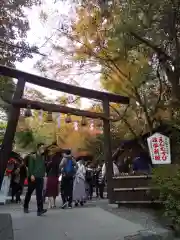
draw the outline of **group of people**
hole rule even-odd
[[[27,213],[29,212],[29,204],[33,191],[36,190],[37,208],[37,215],[40,216],[48,210],[43,208],[46,198],[48,198],[48,208],[56,208],[56,199],[59,194],[59,189],[61,193],[62,203],[62,209],[68,208],[72,208],[73,201],[75,206],[83,206],[88,199],[92,199],[94,187],[96,188],[96,197],[104,198],[103,197],[105,183],[106,169],[105,164],[99,165],[96,169],[92,169],[89,165],[86,165],[82,159],[76,161],[73,157],[70,150],[66,150],[63,154],[52,149],[49,155],[50,157],[46,163],[44,155],[45,147],[43,143],[37,145],[37,151],[34,153],[29,155],[24,164],[20,165],[20,167],[13,170],[12,179],[13,190],[12,191],[12,201],[15,195],[16,197],[16,202],[20,201],[20,196],[22,193],[24,181],[26,177],[24,173],[22,178],[20,172],[21,171],[27,169],[28,186],[24,201],[24,212]],[[117,166],[114,164],[113,168],[114,170],[114,176],[119,174]]]
[[[78,161],[76,161],[71,154],[71,150],[66,150],[62,156],[62,152],[52,148],[48,156],[48,161],[45,161],[45,147],[42,143],[37,145],[37,150],[35,153],[28,155],[25,162],[24,162],[18,166],[15,165],[11,175],[12,201],[14,201],[14,197],[16,197],[16,203],[21,201],[20,197],[22,193],[24,185],[24,181],[27,176],[28,182],[28,187],[24,202],[24,212],[29,213],[29,204],[33,191],[36,190],[37,206],[37,212],[38,216],[44,214],[47,210],[43,208],[43,204],[48,197],[49,208],[56,208],[56,199],[59,194],[59,189],[61,193],[62,203],[62,209],[68,208],[72,208],[72,202],[76,206],[83,206],[86,201],[92,199],[94,187],[96,190],[96,197],[104,198],[104,189],[106,182],[106,166],[104,162],[95,169],[92,169],[90,165],[85,164],[82,158]],[[131,166],[126,158],[118,167],[114,161],[113,164],[113,176],[119,176],[120,172],[129,173],[131,167],[133,172],[145,173],[149,173],[151,169],[148,159],[146,155],[141,154],[141,155],[133,160]]]

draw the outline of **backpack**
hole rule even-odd
[[[69,160],[68,158],[65,166],[63,169],[63,172],[65,176],[74,176],[75,172],[74,163],[73,165],[73,160],[70,158]]]

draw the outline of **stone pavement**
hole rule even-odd
[[[36,206],[34,197],[33,196],[31,207],[32,211],[28,214],[24,214],[22,210],[23,210],[21,205],[12,205],[0,206],[0,213],[4,213],[8,212],[12,215],[15,240],[74,240],[124,240],[124,237],[131,235],[135,235],[138,231],[145,230],[144,226],[139,223],[135,223],[124,218],[116,215],[107,211],[93,203],[89,203],[82,208],[78,208],[68,209],[64,210],[58,209],[49,210],[45,216],[39,217],[36,216]],[[165,231],[166,235],[166,239],[171,240],[170,235],[167,235],[167,231],[158,227],[153,231],[160,232]]]

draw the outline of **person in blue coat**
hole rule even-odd
[[[147,154],[143,152],[141,153],[140,154],[140,155],[134,159],[132,164],[133,172],[138,173],[150,174],[151,172],[152,167],[151,165],[151,161],[148,155],[149,154]]]

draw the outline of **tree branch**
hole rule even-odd
[[[163,50],[159,47],[155,45],[151,42],[139,36],[139,35],[132,31],[130,31],[130,34],[139,41],[143,43],[147,46],[154,50],[158,55],[159,56],[163,57],[165,60],[169,60],[173,62],[173,59]]]
[[[25,51],[29,51],[29,53],[32,53],[37,54],[43,56],[47,56],[45,54],[41,53],[37,50],[36,50],[32,48],[32,47],[28,49],[30,50],[25,49],[25,48],[11,43],[5,42],[4,41],[0,39],[0,43],[4,44],[4,46],[7,45],[12,48],[15,48],[20,49]]]
[[[157,112],[159,107],[159,104],[161,100],[163,89],[162,81],[160,75],[159,70],[160,66],[158,66],[156,74],[159,81],[159,96],[155,105],[154,112],[153,110],[153,114],[154,116]]]
[[[153,125],[152,127],[152,122],[149,115],[146,104],[144,103],[146,102],[143,103],[140,95],[137,88],[135,86],[134,91],[135,89],[135,94],[137,98],[137,100],[142,108],[144,112],[146,119],[149,129],[150,133],[152,133]]]

